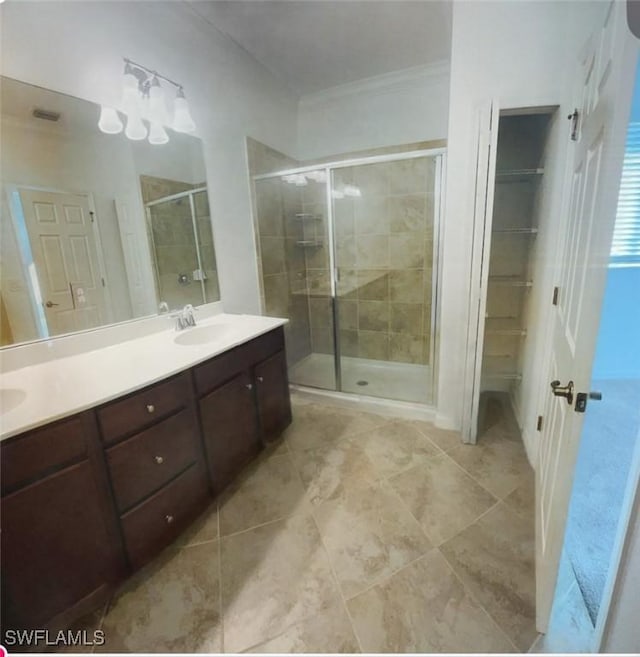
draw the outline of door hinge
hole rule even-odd
[[[559,288],[559,287],[555,286],[553,291],[552,304],[555,306],[559,305],[558,304]]]
[[[89,210],[90,220],[91,218],[91,223],[94,223],[95,221],[95,217],[94,212],[90,211]]]
[[[538,431],[542,431],[543,421],[543,415],[542,417],[541,415],[537,417],[536,430]]]

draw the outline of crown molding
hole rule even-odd
[[[385,94],[401,88],[411,88],[428,81],[449,76],[450,63],[447,59],[437,62],[408,68],[347,83],[302,96],[299,101],[299,107],[304,108],[323,105],[349,97],[365,94]]]

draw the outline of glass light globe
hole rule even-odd
[[[148,142],[155,145],[165,144],[170,140],[164,128],[160,123],[152,122],[150,126]]]
[[[98,126],[101,131],[108,134],[119,134],[123,129],[123,124],[117,112],[114,108],[103,106],[101,108],[100,116]]]
[[[125,135],[130,139],[136,141],[145,139],[147,136],[147,129],[140,116],[137,112],[128,113],[127,126],[126,124]]]
[[[175,110],[173,128],[176,132],[189,133],[194,132],[196,128],[195,122],[191,116],[188,104],[185,97],[182,89],[180,89],[174,103]]]

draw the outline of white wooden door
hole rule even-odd
[[[547,377],[543,384],[543,422],[536,474],[536,579],[537,629],[543,633],[546,629],[552,605],[577,452],[584,415],[575,411],[575,401],[553,395],[550,382],[558,379],[563,386],[573,381],[574,392],[588,392],[595,349],[615,215],[637,51],[637,47],[626,26],[625,4],[615,2],[603,7],[603,16],[583,56],[576,79],[579,85],[577,138],[569,155],[570,168],[566,182],[569,200],[561,237],[563,244],[556,277],[557,294],[549,352]]]
[[[463,419],[462,438],[465,443],[477,443],[478,415],[481,381],[488,278],[495,183],[499,115],[499,105],[496,99],[477,111],[478,125],[478,135],[476,161],[476,189],[474,205],[474,225],[471,273],[465,385],[465,415]]]
[[[104,289],[98,265],[98,255],[89,204],[87,196],[82,195],[21,189],[20,195],[38,282],[40,296],[50,335],[57,335],[100,326],[106,322],[107,313]]]
[[[116,200],[116,209],[124,258],[133,316],[140,317],[156,314],[158,310],[158,301],[144,214],[142,200],[135,197],[128,198],[122,197]]]

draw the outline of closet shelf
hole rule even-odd
[[[505,170],[496,172],[496,182],[500,183],[507,182],[505,183],[514,182],[527,182],[535,179],[544,174],[544,169],[540,168],[534,169],[527,169]]]
[[[496,229],[491,232],[498,234],[524,235],[534,235],[538,233],[538,228],[510,228]]]
[[[516,318],[490,318],[488,317],[485,324],[485,334],[489,335],[510,336],[520,336],[522,337],[526,335],[526,329],[519,325],[519,320]]]
[[[498,356],[491,356],[485,355],[483,359],[482,375],[483,379],[494,379],[519,381],[522,377],[521,373],[517,371],[517,366],[514,357],[510,355]]]
[[[489,283],[499,285],[503,285],[515,287],[531,287],[533,283],[529,280],[525,280],[518,277],[512,276],[489,276]]]

